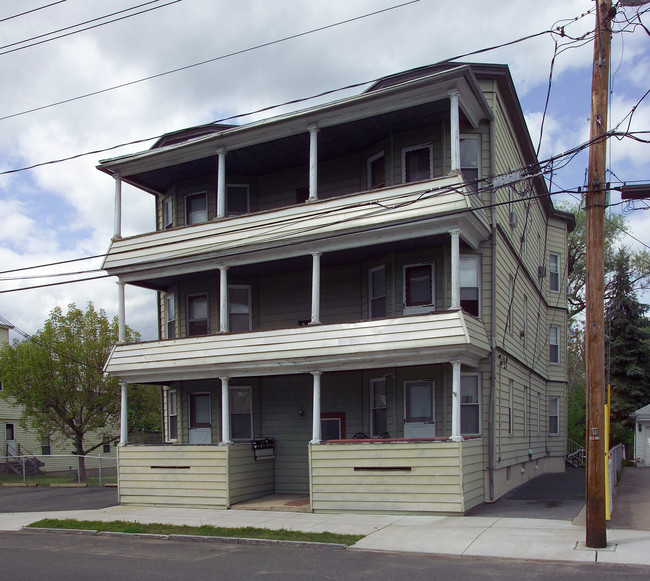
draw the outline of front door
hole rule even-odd
[[[18,445],[15,438],[15,423],[6,423],[5,426],[6,455],[7,456],[19,456]]]
[[[196,445],[211,444],[211,426],[210,397],[210,393],[190,393],[189,398],[190,424],[189,429],[189,445]]]
[[[435,427],[434,398],[434,381],[430,380],[415,380],[411,381],[406,381],[404,385],[404,408],[405,412],[404,423],[404,438],[430,438],[436,435]]]

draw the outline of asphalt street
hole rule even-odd
[[[46,486],[30,487],[4,487],[0,488],[0,513],[55,511],[97,509],[117,505],[117,488],[111,487],[63,488]]]

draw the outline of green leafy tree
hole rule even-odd
[[[103,443],[87,444],[87,435],[92,432],[115,434],[119,432],[120,388],[118,380],[104,374],[103,368],[112,347],[118,340],[118,318],[109,320],[103,310],[96,311],[91,302],[85,312],[70,303],[66,314],[59,306],[53,309],[43,327],[30,339],[4,346],[0,352],[0,380],[3,384],[2,397],[11,399],[23,408],[21,423],[35,428],[42,437],[48,436],[72,441],[73,453],[79,456],[81,480],[86,478],[84,457]],[[127,340],[139,341],[139,335],[127,328]]]
[[[568,437],[575,442],[584,445],[585,441],[585,369],[584,346],[584,331],[582,326],[572,322],[568,328],[568,347],[567,351],[568,361]]]
[[[611,295],[606,305],[605,320],[607,332],[609,336],[609,357],[611,392],[611,444],[631,442],[633,423],[630,414],[650,402],[650,323],[645,316],[648,306],[639,302],[636,295],[630,273],[631,258],[628,251],[622,247],[614,256],[614,273],[611,283]]]

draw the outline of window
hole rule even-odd
[[[168,196],[163,199],[162,206],[162,214],[163,224],[162,222],[163,229],[170,229],[173,225],[173,200],[172,196]]]
[[[404,266],[404,313],[427,312],[434,310],[434,263],[427,263]]]
[[[513,410],[514,382],[511,378],[509,381],[508,402],[508,434],[511,435],[513,434],[514,419],[513,414]]]
[[[479,271],[479,267],[480,263],[478,255],[460,256],[460,294],[461,308],[468,313],[478,317],[480,312]]]
[[[321,438],[323,441],[328,440],[338,440],[346,438],[345,429],[345,413],[321,413]]]
[[[559,397],[555,396],[549,398],[549,435],[559,435],[559,410],[560,404]]]
[[[253,436],[252,415],[252,387],[230,387],[230,392],[231,436],[233,440],[251,440]]]
[[[172,441],[176,441],[178,437],[177,408],[177,394],[176,390],[171,389],[167,391],[167,411],[168,427],[167,440]]]
[[[228,285],[228,301],[229,331],[236,332],[247,331],[251,329],[251,286]]]
[[[205,335],[209,333],[208,308],[208,298],[207,294],[188,296],[187,301],[187,332],[188,336]]]
[[[381,318],[386,316],[386,291],[385,268],[383,265],[369,270],[369,319]]]
[[[460,161],[461,171],[463,178],[468,184],[472,191],[478,192],[478,182],[480,175],[479,171],[480,165],[480,135],[461,135],[460,140]]]
[[[48,437],[43,438],[41,442],[41,455],[51,455],[51,440],[50,436],[46,436]]]
[[[176,317],[175,296],[172,292],[165,296],[165,338],[170,339],[176,339]]]
[[[402,151],[403,171],[403,182],[408,183],[423,180],[427,180],[433,178],[433,149],[431,144],[427,144],[405,149]]]
[[[231,217],[244,215],[250,213],[250,207],[249,186],[247,185],[231,184],[226,186],[226,216]]]
[[[185,200],[186,208],[186,219],[185,221],[186,225],[191,225],[201,223],[207,221],[207,196],[206,192],[203,192],[186,196]]]
[[[110,436],[106,435],[103,436],[102,445],[102,452],[107,454],[111,452],[111,440]]]
[[[367,166],[367,185],[368,189],[372,189],[384,187],[386,182],[385,177],[385,160],[384,153],[382,152],[368,159]]]
[[[479,378],[478,374],[461,374],[461,433],[467,435],[475,435],[480,433],[480,399]]]
[[[550,253],[549,258],[549,281],[550,291],[559,292],[559,263],[560,259],[559,254],[555,253]]]
[[[549,362],[552,363],[556,363],[556,364],[560,362],[560,330],[559,326],[552,325],[550,326],[549,343]]]
[[[372,436],[379,436],[387,432],[387,384],[385,376],[380,378],[375,378],[370,380],[370,396],[371,408],[370,429]]]

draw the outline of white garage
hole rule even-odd
[[[650,404],[632,413],[631,417],[635,418],[634,438],[634,457],[639,459],[638,466],[650,467]]]

